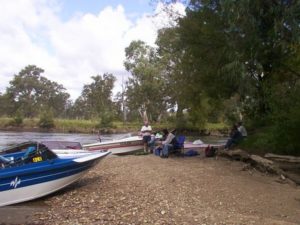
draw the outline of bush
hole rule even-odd
[[[260,154],[268,153],[268,152],[277,154],[292,155],[300,156],[300,141],[299,137],[300,129],[300,110],[296,109],[294,111],[287,114],[280,117],[282,118],[277,117],[269,127],[260,128],[255,130],[255,134],[249,136],[241,145],[241,147],[251,151],[251,153]]]
[[[23,118],[21,114],[17,113],[17,115],[13,118],[13,122],[15,126],[21,126],[23,123]]]
[[[50,129],[55,127],[55,125],[52,111],[45,111],[41,114],[40,119],[38,123],[38,126],[41,128]]]
[[[283,154],[300,155],[300,141],[299,137],[300,129],[300,86],[294,86],[294,87],[278,89],[274,98],[272,107],[273,107],[272,115],[273,125],[273,131],[274,142],[276,153]]]
[[[290,112],[285,115],[281,116],[281,118],[274,123],[273,132],[274,140],[274,144],[276,149],[276,153],[282,154],[299,155],[300,155],[300,141],[299,137],[300,131],[300,109],[293,108]]]
[[[14,126],[19,127],[23,125],[23,120],[24,120],[23,116],[19,113],[17,112],[14,118],[13,118],[9,121],[7,125],[10,126]]]
[[[106,112],[102,113],[102,114],[100,118],[100,122],[96,125],[96,128],[100,129],[101,128],[112,128],[113,126],[113,117],[109,112]]]

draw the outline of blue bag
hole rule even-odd
[[[184,155],[190,157],[199,155],[198,154],[198,152],[192,149],[188,150],[187,153],[186,151]]]

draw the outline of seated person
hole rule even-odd
[[[242,135],[240,131],[239,131],[237,126],[235,124],[232,129],[230,134],[230,138],[228,139],[226,144],[225,145],[225,149],[229,149],[233,144],[237,144],[238,142],[242,137]]]
[[[242,136],[242,138],[246,138],[247,136],[247,132],[245,128],[246,127],[244,127],[242,122],[239,122],[238,125],[238,129]]]
[[[148,148],[149,148],[151,153],[154,153],[155,146],[156,146],[161,143],[163,137],[161,133],[160,135],[160,132],[153,132],[155,133],[151,134],[151,138],[149,142],[148,143]]]
[[[148,142],[148,148],[150,149],[150,153],[153,153],[153,151],[155,147],[156,137],[155,139],[155,134],[151,134],[150,140]]]
[[[174,133],[174,131],[170,132],[166,129],[164,129],[163,132],[165,134],[166,138],[163,142],[162,140],[162,157],[168,157],[170,151],[173,147],[175,136],[173,133]]]

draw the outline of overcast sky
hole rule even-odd
[[[154,4],[149,0],[48,0],[0,0],[1,13],[0,18],[0,92],[4,92],[15,74],[28,65],[35,65],[45,70],[44,76],[63,85],[74,100],[80,95],[83,85],[91,83],[91,76],[100,75],[107,72],[115,75],[118,79],[114,93],[120,90],[122,76],[126,79],[128,75],[123,66],[125,55],[124,49],[129,45],[132,40],[142,40],[150,45],[154,45],[158,29],[167,24],[168,17],[163,15],[154,17],[152,16],[161,11],[160,6]],[[175,8],[184,13],[184,6],[178,3]]]

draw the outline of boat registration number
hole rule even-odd
[[[42,157],[40,156],[36,157],[35,157],[31,160],[34,162],[38,162],[42,161]]]

